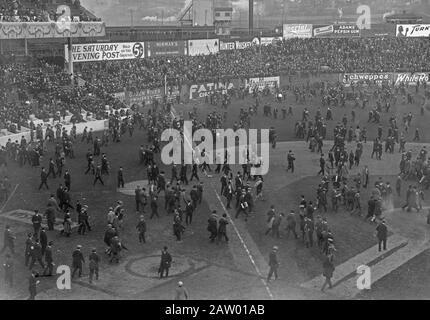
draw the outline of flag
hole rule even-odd
[[[339,18],[340,20],[343,16],[343,9],[342,8],[338,8],[338,12]]]

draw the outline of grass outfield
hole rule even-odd
[[[172,234],[172,216],[166,216],[163,197],[159,201],[160,219],[148,220],[148,242],[145,246],[138,243],[135,227],[138,221],[138,217],[134,210],[134,197],[119,193],[116,189],[116,172],[121,165],[124,169],[125,182],[146,179],[146,169],[138,164],[138,152],[140,144],[146,144],[147,140],[143,132],[135,129],[135,134],[132,138],[125,136],[121,142],[102,149],[108,156],[111,166],[111,177],[104,177],[105,186],[98,185],[92,187],[93,177],[83,175],[86,168],[85,154],[91,145],[78,143],[75,147],[76,160],[66,159],[66,167],[71,172],[72,180],[71,196],[74,205],[77,199],[89,206],[90,223],[95,226],[94,230],[84,236],[80,236],[75,233],[69,238],[62,237],[56,232],[50,232],[47,237],[55,243],[54,257],[56,265],[71,264],[71,253],[77,244],[83,244],[85,257],[89,254],[91,248],[95,246],[100,254],[104,251],[103,236],[105,230],[107,209],[121,199],[124,203],[126,212],[125,229],[121,236],[125,244],[130,250],[126,255],[137,254],[151,254],[158,251],[163,245],[168,245],[172,253],[184,255],[192,258],[203,259],[225,266],[231,266],[232,253],[223,246],[215,246],[209,243],[206,229],[208,216],[214,205],[212,196],[207,198],[211,201],[204,201],[195,214],[192,227],[187,228],[183,243],[177,243]],[[297,207],[300,194],[304,193],[314,198],[316,185],[319,181],[317,177],[306,177],[287,186],[277,183],[278,179],[270,180],[274,177],[285,175],[282,168],[274,166],[270,172],[267,182],[276,181],[271,187],[273,191],[266,202],[259,202],[256,208],[257,216],[249,220],[247,229],[262,253],[266,257],[274,241],[270,236],[264,236],[265,222],[265,214],[272,202],[280,210],[288,212],[290,208]],[[3,210],[3,212],[19,209],[44,211],[49,194],[54,193],[62,179],[49,179],[50,191],[37,191],[40,180],[40,169],[34,169],[27,166],[20,168],[15,163],[9,163],[8,175],[12,184],[19,184],[17,191]],[[340,211],[336,214],[327,213],[330,225],[333,229],[338,249],[338,264],[375,244],[373,233],[374,227]],[[286,267],[280,269],[280,277],[295,283],[312,278],[321,272],[320,255],[316,249],[306,249],[301,242],[282,240],[282,249],[280,253],[281,264]],[[18,280],[29,274],[23,265],[23,258],[25,235],[32,230],[31,226],[0,219],[0,229],[3,230],[6,223],[11,225],[17,234],[16,280],[17,287],[14,295],[21,297],[27,293],[27,282]],[[300,119],[304,106],[293,105],[294,116],[285,120],[265,118],[261,114],[250,122],[253,128],[267,128],[273,126],[278,130],[278,141],[294,141],[294,123]],[[419,117],[419,105],[396,105],[391,112],[399,114],[411,111],[414,117],[408,139],[412,139],[413,129],[417,126],[421,129],[422,141],[430,141],[430,134],[425,129],[430,116]],[[229,114],[226,127],[231,127],[238,118],[240,108],[247,108],[253,101],[249,99],[244,101],[233,101],[228,110]],[[341,119],[344,113],[350,115],[351,105],[343,110],[333,109],[335,120],[328,125],[328,139],[331,139],[333,125]],[[216,110],[223,112],[221,108],[199,103],[198,108],[199,115],[202,120],[207,113]],[[357,111],[357,124],[367,123],[367,110],[361,114]],[[194,104],[175,106],[176,111],[186,114]],[[374,137],[376,133],[376,125],[367,125],[369,138]],[[49,145],[49,153],[42,162],[46,167],[50,156],[55,152],[53,145]],[[43,281],[42,290],[54,285],[53,280]],[[390,114],[382,114],[382,125],[386,126]],[[106,259],[102,253],[102,269],[110,268]],[[319,100],[314,100],[310,105],[319,106]],[[218,186],[218,178],[214,177],[212,183]],[[383,177],[390,180],[394,186],[394,177]],[[170,169],[166,169],[166,175],[170,178]],[[289,96],[286,103],[291,103],[293,98]],[[308,107],[313,118],[313,107]],[[76,213],[71,216],[76,221]],[[393,172],[397,172],[397,168],[392,168]],[[362,195],[363,202],[367,197]]]

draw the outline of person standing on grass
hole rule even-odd
[[[7,249],[9,249],[12,254],[15,254],[15,240],[16,238],[12,232],[10,227],[8,224],[5,229],[6,229],[4,235],[4,241],[2,251],[1,249],[0,253],[2,253]]]
[[[267,283],[268,282],[271,280],[273,273],[276,281],[278,278],[277,270],[279,266],[279,264],[277,256],[278,247],[276,246],[274,246],[270,254],[269,255],[269,267],[270,267],[267,279]]]
[[[72,267],[73,269],[71,277],[73,278],[75,274],[76,271],[78,271],[78,276],[81,277],[82,275],[83,263],[85,263],[85,260],[83,255],[81,251],[82,246],[81,245],[77,245],[77,248],[73,251],[72,256]]]
[[[92,284],[93,278],[95,274],[96,280],[100,279],[99,278],[99,266],[100,258],[98,254],[97,253],[95,247],[94,249],[93,247],[92,252],[89,256],[89,283]]]
[[[120,188],[124,188],[124,180],[123,169],[124,168],[120,167],[117,174],[117,187]]]
[[[178,286],[175,291],[175,299],[173,300],[188,300],[189,298],[189,294],[187,290],[183,285],[183,283],[184,282],[180,281],[178,282]]]
[[[37,294],[37,285],[41,282],[37,280],[36,281],[37,274],[35,270],[31,271],[31,274],[29,278],[29,291],[30,295],[28,299],[29,300],[35,300],[35,298]]]
[[[378,240],[378,251],[381,252],[381,247],[383,247],[383,250],[386,251],[386,245],[387,241],[388,229],[384,220],[382,220],[378,225],[376,229],[376,236]]]
[[[292,209],[290,213],[287,217],[287,221],[286,236],[288,239],[290,232],[292,232],[296,240],[298,237],[296,230],[296,223],[297,225],[295,213]]]
[[[327,285],[329,286],[329,289],[332,289],[333,287],[331,280],[332,279],[335,268],[332,260],[333,260],[331,256],[326,256],[324,257],[323,268],[323,276],[325,277],[325,281],[321,289],[321,291],[325,292],[324,291]]]
[[[160,266],[158,272],[161,280],[162,277],[163,279],[164,272],[167,279],[168,275],[172,260],[172,258],[170,254],[167,250],[168,250],[167,246],[165,246],[162,251],[161,256]]]
[[[70,191],[71,187],[71,176],[69,170],[66,170],[64,176],[64,182],[67,189],[68,190]]]
[[[5,275],[5,282],[8,286],[10,288],[14,287],[13,286],[13,275],[14,263],[12,258],[10,254],[6,254],[6,259],[4,263],[3,264]]]
[[[102,179],[102,172],[101,167],[99,164],[96,168],[94,175],[95,177],[93,182],[93,186],[95,185],[97,181],[100,181],[101,184],[104,185],[104,183]]]
[[[42,190],[41,189],[44,184],[49,191],[49,185],[48,187],[47,182],[48,176],[45,170],[46,169],[42,167],[42,170],[40,175],[41,179],[41,182],[39,186],[38,190]]]
[[[52,276],[53,272],[54,263],[53,262],[52,247],[53,243],[51,240],[48,244],[48,245],[45,250],[45,256],[44,254],[46,266],[43,272],[43,275],[48,276]]]
[[[145,232],[146,234],[147,229],[146,222],[143,215],[141,215],[140,218],[140,220],[136,227],[137,231],[138,231],[139,243],[146,243]]]
[[[227,218],[227,214],[224,213],[220,219],[218,223],[218,234],[217,232],[218,237],[218,241],[217,243],[221,242],[222,238],[224,237],[227,243],[229,240],[229,239],[227,235],[227,226],[228,222]]]
[[[42,249],[38,239],[36,239],[34,244],[32,245],[30,249],[31,249],[30,256],[31,254],[31,260],[29,268],[31,270],[33,267],[36,261],[39,262],[39,263],[43,270],[45,267],[45,266],[42,260]]]

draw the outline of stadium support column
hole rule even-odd
[[[254,12],[253,14],[254,5],[253,0],[249,0],[249,34],[252,34],[253,30],[253,20]]]
[[[164,76],[164,95],[167,96],[167,72]]]
[[[28,56],[28,43],[27,38],[24,38],[24,42],[25,56]]]
[[[73,63],[72,46],[72,38],[70,37],[67,39],[68,43],[68,47],[67,45],[68,51],[67,49],[68,59],[68,73],[73,77],[74,70],[73,69]]]

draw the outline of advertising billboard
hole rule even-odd
[[[268,77],[254,78],[250,78],[247,83],[247,85],[249,88],[249,92],[251,93],[256,89],[258,89],[258,91],[262,91],[263,90],[267,87],[272,90],[276,88],[279,88],[280,84],[280,78],[281,77],[278,76],[274,77]]]
[[[430,24],[400,24],[396,26],[396,37],[430,37]]]
[[[105,61],[114,60],[120,60],[141,59],[145,58],[144,42],[128,42],[124,43],[98,43],[76,44],[72,44],[72,54],[73,62]],[[69,62],[68,51],[67,45],[65,45],[65,58],[66,62]]]
[[[212,93],[215,92],[227,93],[227,90],[234,88],[234,86],[233,82],[232,82],[226,81],[228,82],[206,83],[202,83],[190,85],[189,90],[189,97],[191,101],[193,99],[204,98]]]
[[[252,41],[238,41],[226,42],[220,41],[220,45],[219,49],[220,51],[231,50],[240,50],[248,48],[254,45]]]
[[[219,40],[217,39],[201,39],[197,40],[188,40],[188,53],[190,56],[203,55],[215,54],[215,53],[219,52]]]
[[[340,75],[340,82],[344,84],[342,85],[349,86],[353,83],[372,83],[381,84],[385,82],[386,83],[392,83],[394,75],[391,73],[346,73]]]
[[[155,42],[146,42],[146,49],[147,57],[157,56],[182,55],[188,55],[187,49],[187,45],[186,41],[157,41]]]
[[[316,37],[359,37],[360,35],[360,30],[357,25],[351,24],[342,24],[340,25],[335,25],[321,26],[315,27],[314,25],[313,32],[313,36]]]
[[[283,27],[283,37],[284,39],[297,38],[311,38],[312,36],[312,24],[284,24]]]
[[[255,45],[260,45],[264,46],[271,45],[275,45],[283,41],[282,37],[263,37],[257,38],[257,37],[253,39],[252,42]]]
[[[412,86],[416,86],[418,82],[421,84],[425,82],[430,85],[430,72],[417,72],[415,73],[399,73],[395,74],[394,82],[395,86],[403,85]]]

